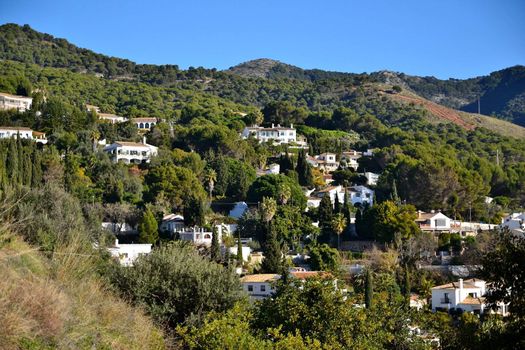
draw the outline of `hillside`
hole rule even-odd
[[[441,80],[434,77],[420,77],[386,71],[374,73],[371,75],[378,80],[385,83],[402,86],[431,101],[452,108],[473,113],[478,113],[478,96],[480,100],[480,106],[481,114],[488,115],[493,115],[520,125],[525,125],[525,66],[515,66],[495,72],[487,76],[478,77],[462,80],[457,79]]]

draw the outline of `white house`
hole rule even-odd
[[[362,185],[356,185],[358,186],[353,186],[348,189],[349,199],[353,205],[360,204],[362,205],[367,204],[372,206],[374,202],[374,196],[375,192],[367,187]],[[344,197],[344,190],[342,196]]]
[[[376,186],[380,175],[372,172],[365,172],[362,174],[367,180],[367,184],[370,186]]]
[[[121,265],[126,266],[132,266],[134,261],[140,256],[145,255],[151,253],[152,244],[119,244],[118,239],[116,239],[113,247],[109,247],[108,249],[111,255],[117,259]]]
[[[519,235],[525,235],[525,212],[520,212],[522,213],[516,212],[518,213],[513,213],[509,215],[502,219],[502,224],[501,222],[500,228],[507,228],[513,233]]]
[[[135,124],[139,130],[140,131],[146,131],[150,130],[153,126],[157,124],[157,119],[153,117],[142,117],[140,118],[133,118],[132,117],[131,122]]]
[[[181,215],[175,214],[169,214],[164,216],[162,221],[159,227],[160,231],[162,231],[170,233],[181,231],[185,228],[184,219],[185,218]]]
[[[117,234],[129,232],[135,232],[136,230],[135,228],[128,223],[124,222],[117,223],[115,222],[102,222],[101,227],[102,225],[102,228],[111,232],[115,234]]]
[[[374,191],[365,186],[359,185],[357,186],[352,186],[347,188],[348,198],[349,202],[353,205],[360,204],[362,205],[367,204],[372,206],[374,201]],[[340,185],[335,186],[329,186],[317,192],[315,196],[322,199],[325,195],[329,195],[332,203],[335,203],[336,198],[340,203],[344,203],[345,193],[345,189]],[[319,202],[312,199],[306,202],[311,207],[317,207]]]
[[[250,255],[251,257],[252,250],[250,247],[246,246],[241,246],[241,250],[243,259],[244,262],[248,262],[250,259]],[[237,245],[235,245],[229,248],[223,247],[223,254],[226,249],[228,249],[229,254],[232,256],[237,256]]]
[[[275,292],[275,283],[282,277],[278,274],[255,274],[251,275],[247,275],[241,278],[241,284],[244,291],[249,295],[251,299],[256,300],[260,300],[270,296]]]
[[[449,311],[453,309],[478,314],[482,314],[487,310],[487,305],[485,302],[485,294],[487,293],[486,282],[482,280],[473,278],[475,279],[464,280],[460,278],[458,282],[454,282],[432,288],[432,311]],[[502,303],[498,305],[497,313],[506,315],[508,311],[508,306]]]
[[[291,123],[291,127],[282,127],[279,125],[275,126],[273,123],[269,128],[258,126],[245,127],[240,135],[245,139],[253,137],[261,142],[266,142],[273,141],[274,144],[279,144],[298,143],[296,130]]]
[[[415,220],[419,227],[423,231],[450,231],[451,227],[451,219],[446,216],[440,212],[436,212],[432,211],[431,213],[426,213],[418,210],[418,216]]]
[[[131,142],[123,141],[117,141],[111,144],[104,147],[103,151],[109,154],[113,162],[117,162],[122,161],[127,164],[132,163],[138,164],[143,163],[149,163],[152,157],[158,155],[158,148],[155,146],[147,144],[145,138],[142,143]]]
[[[124,117],[109,113],[97,113],[98,117],[102,120],[107,121],[112,124],[120,123],[124,122],[128,120],[126,117]]]
[[[175,231],[171,233],[178,236],[180,240],[189,241],[196,245],[211,246],[213,234],[210,230],[200,227],[195,226],[193,227],[184,227]],[[236,232],[237,224],[226,224],[222,223],[215,226],[217,231],[219,244],[221,242],[223,235],[232,235]]]
[[[14,95],[0,92],[0,110],[9,110],[14,109],[20,111],[18,112],[23,112],[30,109],[32,105],[32,98],[23,96]]]
[[[32,129],[25,127],[20,127],[0,126],[0,139],[7,138],[16,138],[20,137],[22,139],[27,139],[32,140],[38,143],[46,144],[47,140],[45,136],[45,133],[34,131]]]
[[[355,171],[357,171],[359,165],[357,160],[362,157],[362,152],[360,152],[353,150],[348,151],[342,152],[341,157],[341,165],[345,168],[351,168]]]
[[[330,172],[335,171],[339,167],[339,163],[336,158],[336,154],[332,153],[324,153],[314,156],[307,156],[306,161],[311,165],[316,168],[318,168],[326,172]]]

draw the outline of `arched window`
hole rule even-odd
[[[211,239],[211,235],[209,234],[205,234],[204,237],[204,239]]]
[[[149,123],[145,123],[145,128],[150,128],[150,127]]]
[[[140,129],[143,129],[144,127],[144,123],[140,123],[139,126]]]

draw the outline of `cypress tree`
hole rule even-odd
[[[14,139],[9,139],[8,151],[6,163],[7,175],[7,182],[13,184],[18,184],[18,172],[19,168],[18,161],[18,155],[17,144]]]
[[[158,230],[158,224],[153,214],[149,208],[144,211],[144,213],[138,228],[139,228],[139,243],[147,243],[154,244],[158,241],[159,237]]]
[[[392,185],[391,199],[397,206],[401,205],[401,200],[399,196],[398,195],[397,189],[396,182],[394,179]]]
[[[337,193],[334,204],[334,208],[333,212],[334,214],[341,213],[341,203],[339,202],[339,198]]]
[[[361,208],[356,211],[355,228],[357,237],[361,237],[362,233],[363,216]]]
[[[261,268],[264,273],[281,273],[281,251],[279,243],[277,239],[276,233],[270,221],[267,227],[268,231],[267,238],[265,246],[264,257]]]
[[[321,200],[318,210],[319,228],[320,226],[321,232],[318,240],[321,243],[330,243],[331,227],[331,223],[333,215],[333,209],[331,200],[328,193],[323,196]]]
[[[373,287],[373,279],[371,274],[370,269],[367,269],[365,283],[365,302],[366,308],[370,309],[372,307]]]
[[[293,163],[288,153],[288,148],[286,148],[284,154],[285,155],[281,155],[279,163],[280,165],[280,171],[281,173],[285,173],[289,170],[294,170]]]
[[[219,262],[221,258],[219,241],[218,238],[218,234],[216,226],[214,224],[213,228],[212,233],[211,252],[210,250],[211,259],[212,261]]]
[[[238,266],[242,267],[243,263],[242,246],[240,232],[239,230],[239,233],[237,241],[237,254],[236,259],[237,257],[237,262]]]
[[[298,174],[298,178],[300,186],[310,187],[314,187],[314,180],[311,168],[306,159],[306,153],[302,148],[298,156],[297,164],[295,169]]]
[[[23,180],[23,184],[26,186],[31,186],[32,182],[32,173],[33,169],[32,162],[32,153],[36,151],[31,147],[26,147],[24,148],[23,163],[23,174],[22,172]]]

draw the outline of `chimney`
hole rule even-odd
[[[463,280],[461,277],[459,280],[459,289],[462,290],[463,290]]]
[[[115,247],[118,247],[119,243],[119,241],[116,237],[115,242]]]
[[[143,143],[145,146],[146,142],[146,136],[143,136]]]
[[[293,123],[291,123],[290,126],[291,129],[293,129]]]
[[[274,128],[274,123],[272,123],[271,126],[271,128]]]

